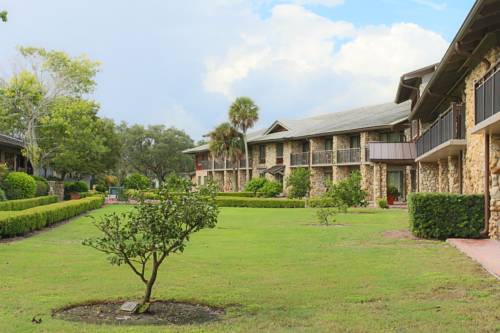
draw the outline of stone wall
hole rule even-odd
[[[456,156],[449,156],[448,159],[448,191],[451,193],[460,193],[460,171],[459,158]]]
[[[331,169],[327,167],[314,167],[312,168],[311,169],[311,186],[310,195],[313,196],[318,196],[323,194],[327,191],[325,176],[329,170],[331,174]]]
[[[449,184],[448,171],[448,160],[446,159],[440,159],[438,162],[438,192],[447,192],[449,191],[449,187],[448,182]]]
[[[428,162],[430,163],[423,162],[419,162],[419,166],[418,170],[419,174],[418,176],[419,188],[419,192],[438,192],[439,188],[439,168],[437,163]]]
[[[64,199],[64,182],[62,181],[48,181],[49,189],[49,195],[53,195],[57,196],[59,201],[63,201]]]
[[[490,209],[489,232],[489,236],[494,239],[500,239],[500,135],[491,136],[490,143]]]
[[[337,182],[342,180],[348,177],[350,173],[350,169],[349,166],[339,166],[335,165],[332,170],[333,174],[332,180],[333,182]]]
[[[373,168],[373,197],[372,195],[374,201],[381,198],[387,198],[387,165],[384,163],[374,163]]]
[[[360,167],[360,171],[362,179],[361,180],[361,185],[362,189],[368,193],[368,200],[371,201],[375,200],[374,196],[372,195],[374,194],[373,187],[374,180],[373,175],[374,177],[373,165],[371,164],[362,164]]]

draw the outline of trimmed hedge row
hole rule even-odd
[[[484,197],[481,195],[463,195],[443,193],[415,193],[410,195],[408,204],[410,219],[410,225],[412,233],[416,236],[424,238],[443,240],[450,237],[469,238],[478,237],[484,224]]]
[[[216,194],[218,195],[216,196],[223,197],[255,197],[260,195],[257,192],[257,196],[255,193],[251,192],[220,192]]]
[[[104,197],[99,196],[89,197],[84,199],[67,201],[28,209],[21,211],[14,212],[8,216],[0,217],[0,238],[6,238],[25,234],[67,219],[78,215],[87,211],[101,207],[104,202]]]
[[[13,200],[0,202],[0,211],[18,211],[40,206],[56,203],[58,200],[57,196],[41,196],[43,197],[38,197],[26,199]]]
[[[220,207],[239,207],[262,208],[305,208],[305,201],[298,199],[274,199],[256,198],[234,197],[222,197],[218,196],[216,199],[217,205]]]

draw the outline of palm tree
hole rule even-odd
[[[249,178],[249,158],[248,149],[247,130],[253,127],[258,119],[258,113],[259,109],[257,105],[251,99],[247,97],[239,97],[231,104],[229,111],[229,118],[231,123],[234,127],[242,132],[243,136],[243,142],[245,154],[245,163],[246,181],[248,184]]]
[[[230,123],[226,122],[221,124],[208,134],[209,140],[209,149],[212,154],[213,158],[220,157],[231,162],[233,167],[233,176],[234,180],[232,186],[234,192],[236,192],[238,187],[237,184],[238,181],[237,172],[239,168],[239,162],[243,154],[243,135],[235,129]]]

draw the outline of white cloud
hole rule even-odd
[[[447,8],[447,4],[443,2],[439,2],[428,0],[412,0],[413,2],[421,5],[426,6],[438,11],[442,11],[446,9]]]
[[[182,129],[188,131],[190,135],[196,138],[200,138],[204,134],[204,130],[205,126],[202,125],[200,118],[196,116],[193,112],[188,112],[182,105],[178,104],[173,104],[167,108],[166,112],[164,112],[162,117],[156,118],[157,122],[159,119],[161,123],[168,127],[174,127],[178,129]]]

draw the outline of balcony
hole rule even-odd
[[[497,66],[480,81],[477,84],[475,90],[475,126],[472,130],[472,133],[479,133],[485,131],[492,134],[500,134],[500,75],[500,66]]]
[[[391,164],[406,165],[411,165],[415,162],[416,154],[416,147],[414,142],[369,142],[369,154],[367,153],[367,161],[374,162],[378,162]]]
[[[462,105],[456,104],[452,104],[448,110],[443,113],[433,122],[429,128],[418,137],[416,141],[417,155],[416,162],[432,162],[449,156],[456,155],[466,146],[465,135],[465,110]]]
[[[341,149],[337,150],[337,159],[336,164],[339,165],[345,165],[360,164],[361,162],[361,148],[351,148],[347,149]]]
[[[305,152],[301,153],[292,153],[290,157],[291,157],[291,166],[294,167],[305,166],[309,166],[309,160],[310,152]]]
[[[226,164],[224,160],[220,159],[214,161],[214,170],[224,170],[226,168]]]
[[[333,156],[334,158],[334,152],[331,150],[327,150],[325,151],[314,151],[312,154],[312,164],[315,165],[332,165],[334,161]]]
[[[203,160],[199,161],[196,169],[199,170],[208,170],[212,169],[212,164],[211,160]]]

